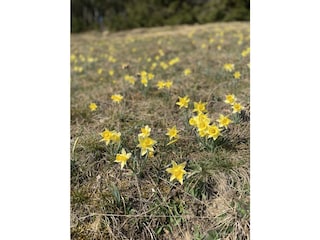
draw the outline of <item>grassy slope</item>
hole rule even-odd
[[[192,116],[193,102],[207,102],[208,114],[213,122],[218,118],[220,113],[230,114],[230,106],[223,102],[226,94],[233,93],[241,103],[249,108],[249,98],[250,56],[242,57],[240,53],[249,46],[250,36],[249,23],[222,23],[194,26],[186,26],[140,29],[105,35],[94,33],[88,33],[71,36],[71,54],[75,56],[71,62],[71,223],[72,239],[201,239],[211,233],[212,239],[249,239],[249,120],[244,118],[238,124],[231,124],[228,131],[224,131],[224,143],[212,150],[205,147],[187,121]],[[136,147],[138,143],[137,135],[146,124],[151,127],[151,137],[157,141],[155,156],[149,159],[139,174],[134,174],[127,166],[121,171],[118,163],[113,162],[119,149],[111,145],[106,146],[99,135],[106,128],[121,132],[121,146],[132,153],[130,165],[139,157],[140,149]],[[170,166],[172,159],[178,163],[187,162],[185,179],[183,186],[176,181],[169,182],[170,175],[164,170]],[[126,74],[133,75],[144,70],[153,73],[155,76],[146,89],[138,80],[133,87],[123,79]],[[168,128],[175,125],[179,131],[180,139],[174,144],[167,146],[168,138],[165,134]],[[222,69],[225,63],[233,63],[236,71],[241,71],[241,79],[234,81],[233,74]],[[189,109],[180,109],[176,104],[178,97],[190,96]],[[172,89],[157,89],[156,84],[158,80],[173,80]],[[165,70],[160,67],[160,61],[167,62],[177,56],[181,61]],[[118,93],[125,97],[120,104],[111,102],[110,95]],[[91,112],[88,106],[92,101],[98,105],[97,111]],[[188,67],[193,72],[185,77],[183,71]],[[81,73],[73,70],[75,66],[84,68]],[[153,62],[157,63],[156,69],[149,70]],[[129,69],[123,69],[121,64],[129,64]],[[111,68],[115,72],[112,77],[108,73]],[[158,50],[163,49],[164,55],[160,56]],[[110,63],[110,55],[117,60]],[[238,43],[241,34],[243,43]],[[216,48],[221,45],[221,51]],[[97,72],[101,67],[102,73]]]

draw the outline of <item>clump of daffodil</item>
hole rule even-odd
[[[130,158],[132,154],[130,153],[126,153],[125,149],[123,148],[122,147],[121,153],[116,155],[116,159],[115,162],[117,162],[121,164],[121,169],[123,169],[123,168],[126,164],[128,159]]]
[[[182,107],[187,108],[188,108],[188,104],[190,100],[188,96],[184,96],[186,97],[179,97],[178,96],[179,100],[176,104],[179,106],[180,110]]]
[[[102,138],[100,141],[104,141],[106,144],[107,146],[110,142],[113,143],[118,143],[120,142],[121,134],[120,132],[112,131],[111,131],[107,129],[104,129],[106,130],[99,134],[103,137]]]
[[[96,111],[97,107],[98,106],[94,103],[90,103],[89,107],[91,111]]]
[[[184,162],[178,165],[175,161],[172,161],[172,166],[171,168],[167,168],[166,171],[171,174],[170,181],[174,181],[172,180],[177,179],[180,183],[182,186],[183,182],[183,175],[187,173],[184,169],[186,165],[186,162]]]
[[[226,98],[224,102],[228,104],[233,105],[234,104],[236,99],[235,97],[236,96],[232,94],[228,94],[227,96],[226,94]]]
[[[233,75],[235,79],[240,79],[241,75],[242,74],[238,71],[236,71]]]
[[[179,130],[176,129],[176,126],[175,126],[171,128],[167,128],[167,130],[168,130],[166,134],[169,138],[170,142],[166,145],[169,145],[177,141],[179,137],[178,132],[179,134]]]
[[[237,113],[242,112],[240,111],[244,108],[243,107],[240,103],[234,103],[232,107],[233,111],[233,113]]]
[[[148,81],[153,79],[154,78],[154,74],[150,73],[145,72],[147,71],[142,71],[140,74],[140,78],[141,78],[140,80],[142,84],[146,87],[147,87],[148,83]]]
[[[224,64],[224,70],[230,72],[232,72],[234,69],[234,64],[229,63],[225,63],[227,64]]]
[[[232,120],[228,118],[229,117],[222,115],[224,114],[220,114],[219,119],[216,121],[219,123],[219,127],[223,127],[227,128],[230,123],[232,123]]]
[[[191,74],[191,72],[190,68],[188,68],[184,70],[184,75],[187,76]]]
[[[138,143],[137,147],[141,148],[141,156],[144,156],[147,152],[149,156],[151,151],[152,152],[154,152],[154,148],[153,147],[157,142],[150,137],[151,128],[147,125],[143,128],[141,128],[141,133],[138,134],[138,138],[139,144]]]
[[[208,103],[203,103],[200,101],[198,102],[194,102],[194,107],[193,112],[201,113],[205,113],[207,111],[206,108],[206,104]]]
[[[207,131],[211,120],[210,119],[207,115],[202,112],[198,112],[198,115],[193,117],[189,119],[189,124],[194,127],[196,127],[197,130],[200,137],[206,137],[207,135]]]
[[[112,76],[114,75],[114,70],[110,69],[112,70],[109,70],[109,75]]]

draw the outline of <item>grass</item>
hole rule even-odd
[[[249,23],[232,22],[190,26],[180,26],[145,29],[138,29],[105,35],[95,32],[71,35],[71,42],[71,187],[71,239],[249,239],[250,211],[249,159],[250,129],[250,70],[248,66],[250,62],[250,55],[241,56],[250,45],[250,34]],[[225,129],[221,128],[222,135],[215,140],[200,137],[196,129],[189,124],[189,120],[193,115],[193,102],[204,101],[211,122],[216,122],[220,114],[229,115],[234,121]],[[151,128],[151,138],[157,141],[153,157],[140,156],[138,137],[140,129],[147,125]],[[177,180],[170,181],[170,174],[165,170],[171,166],[172,160],[179,164],[186,161],[185,173],[182,186]],[[121,133],[120,143],[106,145],[100,134],[106,129],[113,130]],[[239,102],[245,107],[239,115],[232,114],[231,106],[224,101],[227,94],[234,94]],[[114,162],[123,147],[132,154],[122,170],[119,163]],[[167,128],[177,127],[180,137],[175,143],[168,145]],[[137,74],[143,71],[154,74],[154,79],[150,80],[147,87],[142,84]],[[188,109],[177,106],[178,97],[188,96],[190,100]],[[161,80],[174,82],[171,88],[157,89],[157,82]],[[123,100],[118,104],[110,99],[113,94],[123,95]],[[234,69],[231,73],[223,69],[226,63],[234,63]],[[126,75],[133,76],[136,81],[134,86],[124,79]],[[241,74],[240,79],[234,79],[232,74],[238,70]],[[97,110],[91,111],[89,106],[92,102],[97,104]],[[180,61],[171,66],[167,63],[178,57]],[[192,73],[186,76],[183,71],[189,67]],[[160,63],[169,65],[165,70]]]

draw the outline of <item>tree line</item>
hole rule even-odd
[[[168,25],[203,23],[222,21],[250,21],[250,0],[130,0],[71,0],[71,32],[78,32],[96,29],[112,31],[116,31],[141,27],[150,27]]]

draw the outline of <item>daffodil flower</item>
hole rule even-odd
[[[121,169],[123,169],[123,168],[126,164],[127,160],[131,157],[131,153],[126,153],[125,149],[123,148],[122,147],[121,154],[117,154],[116,157],[115,163],[116,162],[117,162],[121,164]]]
[[[91,111],[95,111],[97,109],[97,105],[94,103],[90,103],[89,107]]]
[[[182,107],[187,108],[188,108],[188,104],[190,100],[188,96],[184,96],[186,97],[179,97],[179,101],[176,103],[179,107],[181,109]]]
[[[116,95],[112,95],[111,98],[113,101],[114,102],[120,103],[122,100],[123,98],[124,97],[119,94],[114,94]]]
[[[183,176],[186,172],[187,173],[184,169],[186,165],[186,162],[184,162],[178,165],[177,164],[175,161],[172,161],[172,168],[167,168],[166,171],[171,174],[170,181],[174,181],[172,180],[177,179],[180,183],[182,186],[183,182]]]

